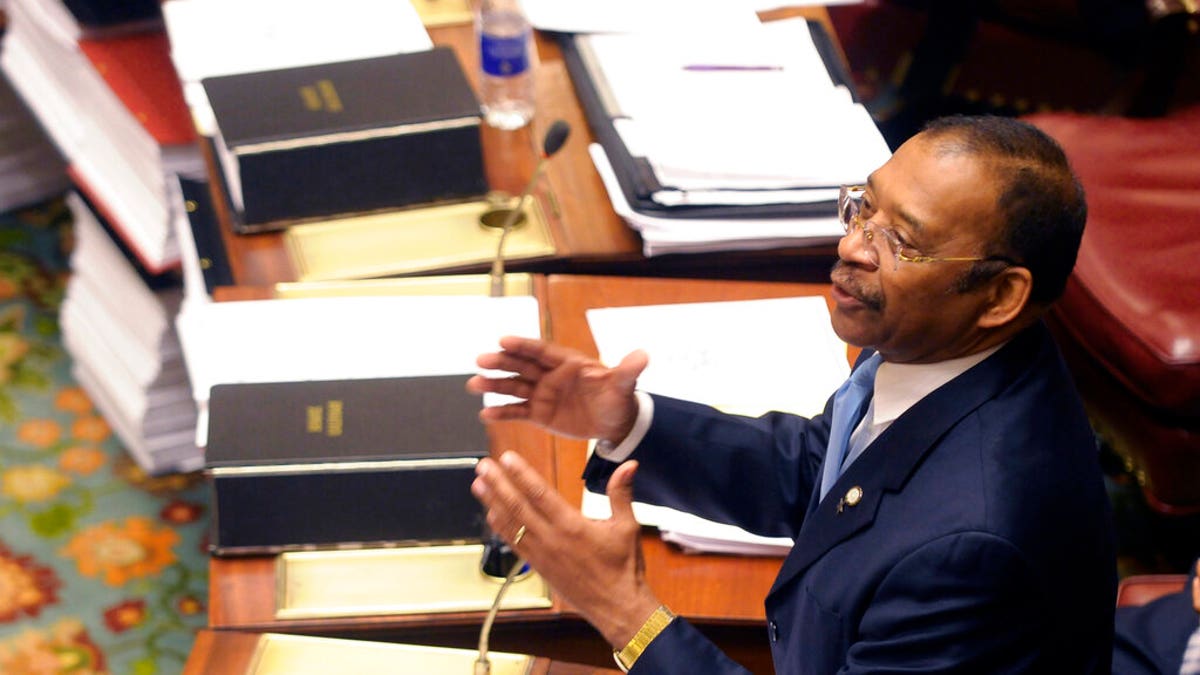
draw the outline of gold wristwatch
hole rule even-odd
[[[621,671],[627,673],[654,638],[658,636],[671,622],[675,618],[675,614],[664,605],[660,605],[649,617],[625,647],[618,651],[614,650],[613,655],[615,661]]]

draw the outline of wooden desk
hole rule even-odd
[[[536,96],[537,110],[534,123],[518,131],[503,131],[485,127],[481,133],[488,182],[492,188],[518,194],[533,173],[541,136],[555,119],[564,119],[573,129],[565,147],[548,163],[542,185],[550,188],[534,192],[549,216],[551,233],[558,253],[548,258],[509,262],[509,271],[640,274],[650,276],[687,276],[822,281],[836,253],[833,246],[733,253],[666,255],[647,259],[641,254],[641,238],[616,215],[586,149],[594,139],[568,76],[561,51],[552,37],[538,33],[537,40]],[[234,235],[222,199],[215,198],[233,275],[236,285],[264,285],[297,280],[279,233]],[[472,25],[462,24],[429,29],[435,44],[453,46],[473,86],[478,87],[478,57]],[[801,15],[829,23],[824,8],[801,8],[764,13],[765,20]],[[485,272],[488,265],[470,265],[442,270],[452,273]]]
[[[734,658],[755,671],[770,671],[770,658],[763,632],[765,613],[762,605],[782,559],[684,554],[650,531],[643,535],[648,578],[653,588],[675,611],[693,620]],[[383,639],[458,646],[473,644],[482,613],[469,613],[278,620],[274,617],[276,578],[274,557],[213,558],[210,563],[209,624],[214,628],[364,637],[375,635]],[[816,295],[827,296],[828,285],[812,284],[553,275],[539,278],[535,284],[544,316],[545,336],[595,355],[597,351],[583,312],[598,307]],[[550,609],[502,612],[497,624],[496,648],[511,651],[529,650],[532,643],[538,645],[538,654],[603,666],[609,657],[607,645],[557,598]],[[576,505],[582,494],[581,474],[586,452],[586,443],[553,437],[526,424],[506,423],[490,426],[493,452],[515,448]]]
[[[493,188],[518,193],[534,169],[538,139],[552,120],[565,119],[572,127],[571,138],[546,169],[547,192],[536,193],[549,217],[557,253],[552,259],[510,262],[509,271],[580,272],[824,281],[835,254],[834,247],[800,248],[756,252],[665,256],[647,259],[641,254],[641,240],[613,211],[586,149],[593,140],[555,41],[538,34],[537,115],[533,126],[513,132],[484,128],[482,139],[489,183]],[[236,631],[272,631],[382,639],[465,647],[474,644],[482,613],[276,620],[274,557],[241,557],[210,561],[209,624],[221,633],[203,632],[193,655],[200,669],[222,661],[224,649],[240,650]],[[780,560],[681,554],[651,534],[644,536],[650,581],[666,602],[694,621],[733,657],[757,673],[771,671],[763,631],[762,601],[780,564]],[[765,297],[826,293],[823,285],[716,282],[552,276],[539,284],[548,337],[596,353],[581,312],[587,307]],[[503,612],[498,620],[492,642],[496,650],[523,651],[536,644],[539,655],[600,665],[612,663],[607,644],[557,600],[550,609]],[[222,231],[236,285],[220,295],[225,299],[262,298],[273,283],[296,280],[279,233],[233,235],[225,212]],[[502,424],[490,428],[493,451],[516,449],[578,504],[585,444],[560,440],[524,425]],[[434,43],[454,47],[473,85],[477,86],[478,58],[470,25],[431,28]],[[775,19],[798,14],[828,21],[823,8],[768,13]],[[443,270],[447,272],[483,272],[486,266]],[[194,669],[190,660],[188,673],[223,672]]]
[[[198,634],[192,650],[183,670],[183,675],[236,675],[247,673],[260,637],[258,633],[202,630]],[[530,675],[618,675],[620,670],[571,663],[543,658],[536,658]],[[403,664],[396,664],[395,672],[403,672]]]

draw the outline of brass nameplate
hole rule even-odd
[[[480,569],[483,546],[478,544],[426,546],[335,551],[308,551],[284,553],[277,557],[276,619],[291,619],[486,611],[491,607],[501,582],[483,574]],[[501,609],[547,608],[551,606],[549,588],[540,576],[534,573],[514,581],[502,600]]]
[[[277,283],[274,288],[274,297],[282,299],[298,298],[378,295],[409,296],[447,295],[452,296],[490,296],[490,277],[483,274],[466,274],[335,281],[289,282]],[[507,296],[533,295],[533,276],[525,273],[505,274],[505,288]]]
[[[246,675],[327,675],[331,673],[353,673],[357,675],[391,675],[395,673],[470,674],[478,655],[477,651],[469,650],[345,639],[268,633],[260,637]],[[525,655],[488,652],[492,675],[527,675],[531,672],[534,659]]]
[[[299,281],[318,281],[375,278],[418,273],[491,262],[496,254],[502,228],[481,225],[481,217],[496,207],[485,200],[380,212],[292,226],[283,235],[285,248]],[[524,219],[512,228],[504,245],[504,259],[508,261],[552,256],[556,251],[547,221],[537,199],[528,199],[523,210]]]

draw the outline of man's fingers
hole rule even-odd
[[[466,385],[468,391],[479,394],[488,393],[496,393],[514,396],[518,398],[528,398],[534,389],[533,384],[518,377],[494,378],[476,374],[467,380]]]
[[[510,420],[527,420],[530,415],[529,404],[522,402],[481,408],[479,415],[480,422],[487,423]]]
[[[613,521],[636,522],[633,511],[633,479],[638,467],[637,460],[628,460],[617,467],[609,479],[606,492],[609,497]]]
[[[577,353],[575,350],[541,340],[514,336],[505,336],[500,339],[499,343],[503,350],[513,356],[533,362],[546,369],[552,369],[561,364],[563,360]]]
[[[484,369],[514,373],[527,380],[537,380],[543,376],[546,370],[541,364],[508,352],[480,354],[476,359],[476,364]]]
[[[647,353],[643,350],[638,349],[626,355],[618,365],[613,369],[615,372],[621,385],[630,389],[634,387],[638,378],[648,365],[649,357]]]
[[[565,519],[573,515],[579,515],[577,510],[573,508],[555,491],[547,483],[519,454],[510,451],[505,453],[498,459],[515,488],[523,494],[531,510],[536,510],[540,516],[551,522],[564,523]]]
[[[476,467],[476,478],[471,487],[472,493],[488,509],[488,522],[492,529],[510,542],[520,527],[524,526],[527,534],[532,531],[546,531],[546,521],[530,505],[528,497],[510,481],[505,469],[489,458],[483,458]]]

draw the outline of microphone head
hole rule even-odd
[[[485,575],[502,580],[508,575],[512,568],[518,561],[518,556],[498,535],[492,534],[484,538],[484,546],[480,566],[481,570]]]
[[[557,152],[565,143],[570,132],[570,126],[566,121],[559,119],[554,122],[548,130],[545,135],[543,143],[543,157],[549,157]]]

